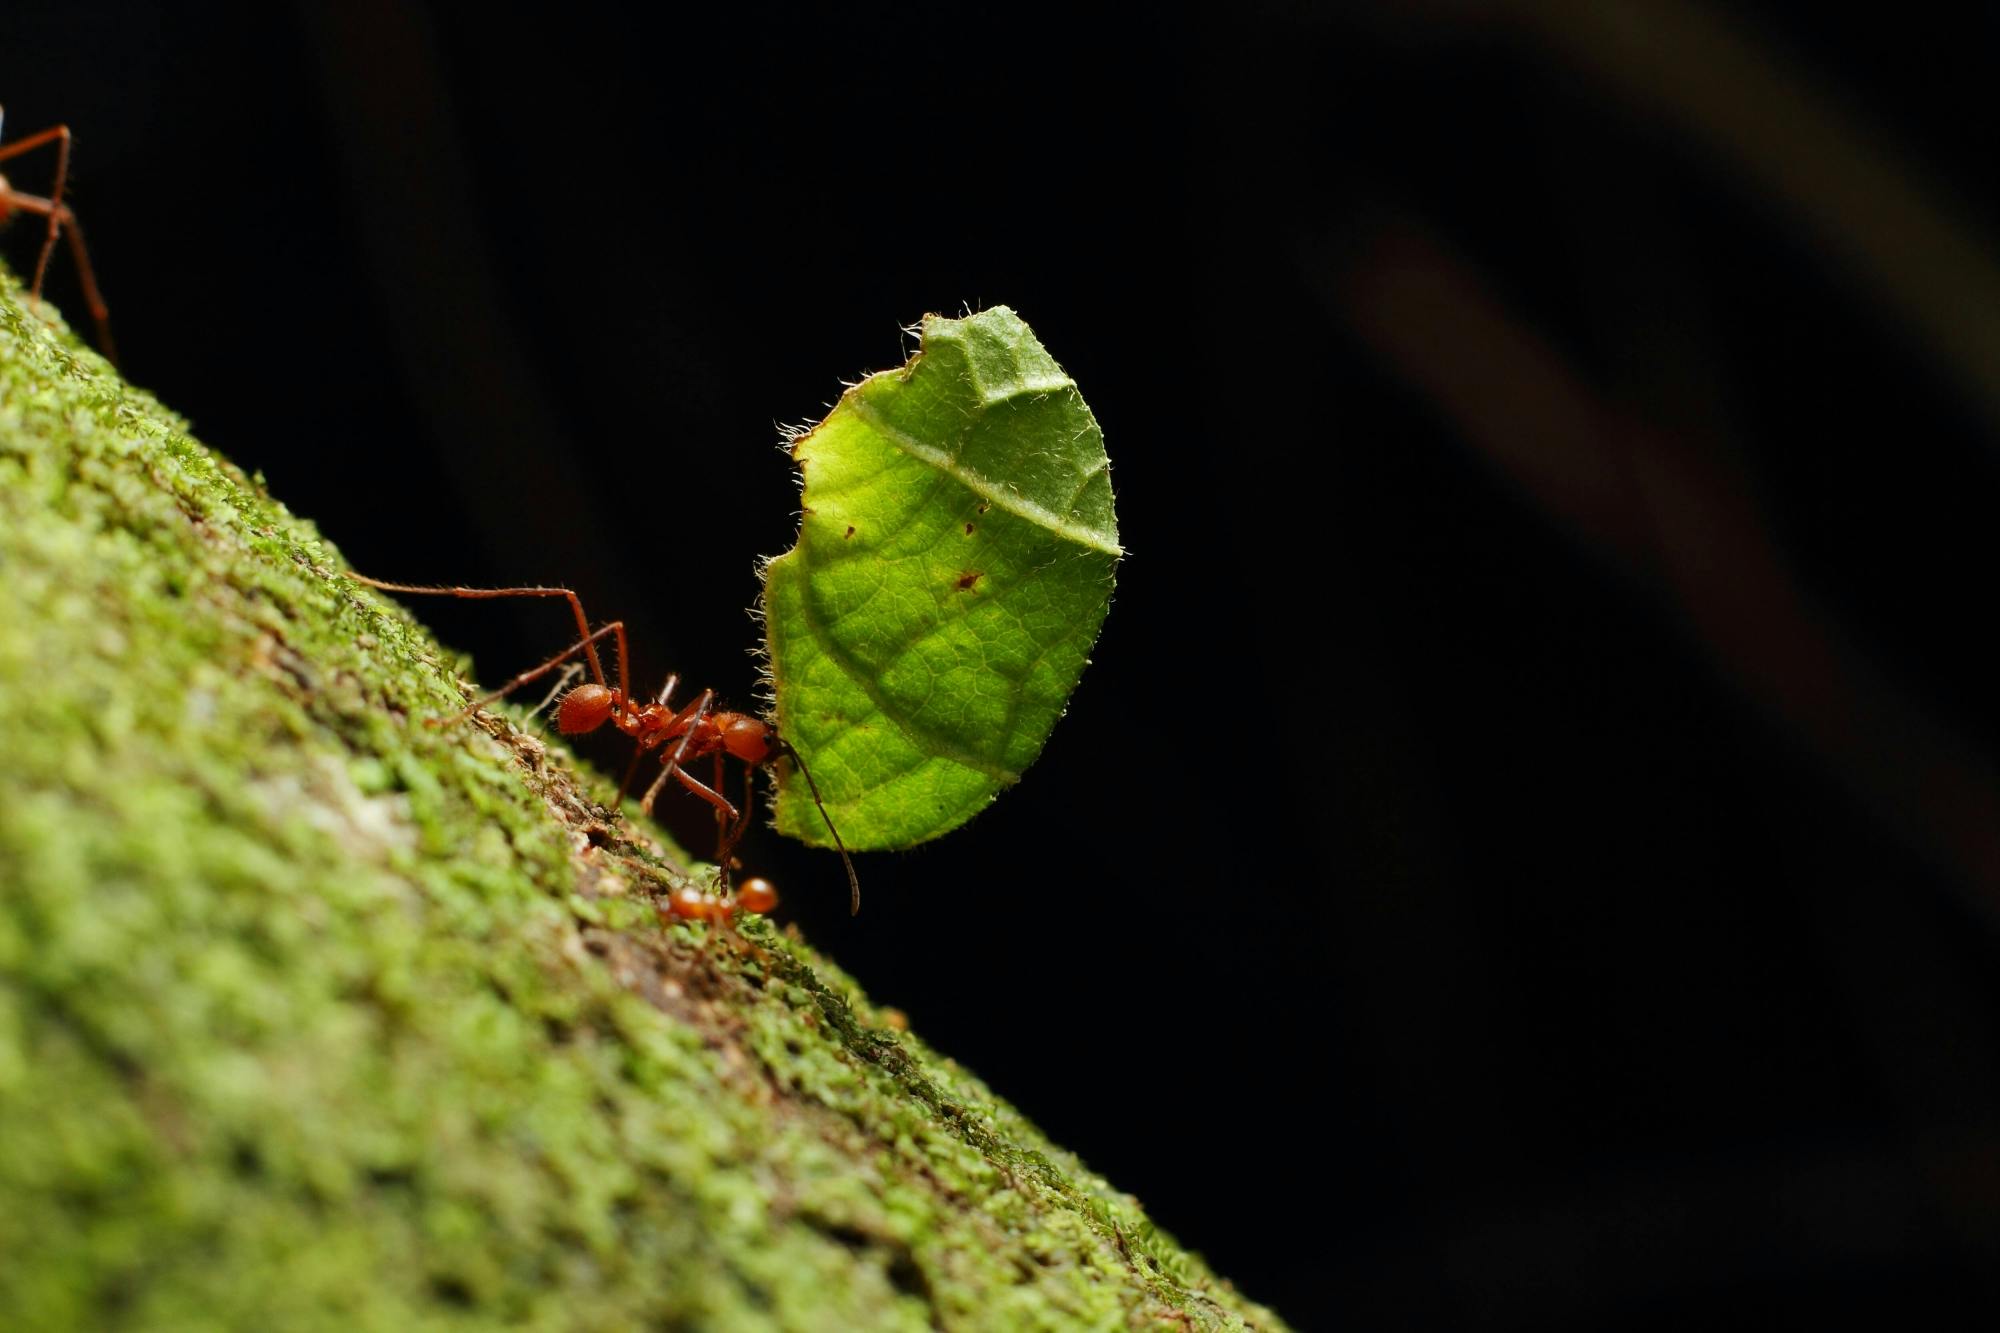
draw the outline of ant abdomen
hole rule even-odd
[[[563,735],[578,735],[596,730],[610,720],[616,710],[616,692],[605,686],[594,684],[583,684],[568,692],[559,703],[557,711],[557,727]]]

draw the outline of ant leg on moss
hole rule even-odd
[[[82,290],[97,332],[99,346],[106,360],[117,365],[115,346],[111,338],[108,309],[103,301],[77,216],[63,201],[67,180],[72,135],[67,125],[58,125],[0,147],[0,161],[6,161],[52,143],[56,145],[56,167],[50,194],[46,198],[14,189],[4,174],[0,174],[0,226],[17,212],[46,218],[46,228],[29,289],[30,299],[39,304],[48,266],[59,235],[67,228],[71,252]],[[0,108],[0,121],[4,121],[4,108]]]

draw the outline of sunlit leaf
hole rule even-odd
[[[764,607],[778,731],[802,752],[844,838],[854,848],[905,847],[946,833],[979,811],[1036,758],[1077,683],[1106,611],[1120,550],[1102,433],[1074,383],[1012,310],[995,307],[963,319],[925,318],[919,353],[900,370],[877,374],[848,390],[826,419],[792,445],[803,472],[803,518],[797,547],[767,564]],[[829,837],[797,771],[781,777],[776,822],[786,834],[824,845]]]

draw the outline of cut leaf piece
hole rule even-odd
[[[802,753],[845,841],[856,850],[907,847],[950,831],[980,810],[1036,758],[1077,682],[1107,610],[1120,550],[1102,433],[1076,386],[1013,310],[996,306],[963,319],[924,318],[920,351],[902,369],[874,375],[847,391],[826,419],[791,446],[803,473],[803,515],[797,547],[766,564],[763,603],[777,729]],[[779,780],[775,822],[783,833],[823,846],[831,841],[800,774],[786,764]]]

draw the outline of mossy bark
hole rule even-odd
[[[1278,1326],[963,1070],[883,1020],[848,979],[796,938],[755,921],[733,937],[659,922],[653,906],[685,873],[656,834],[605,810],[606,784],[499,712],[450,730],[420,724],[462,706],[451,658],[401,608],[344,579],[335,549],[54,325],[0,272],[0,1141],[0,1324],[28,1328],[1077,1328]]]

